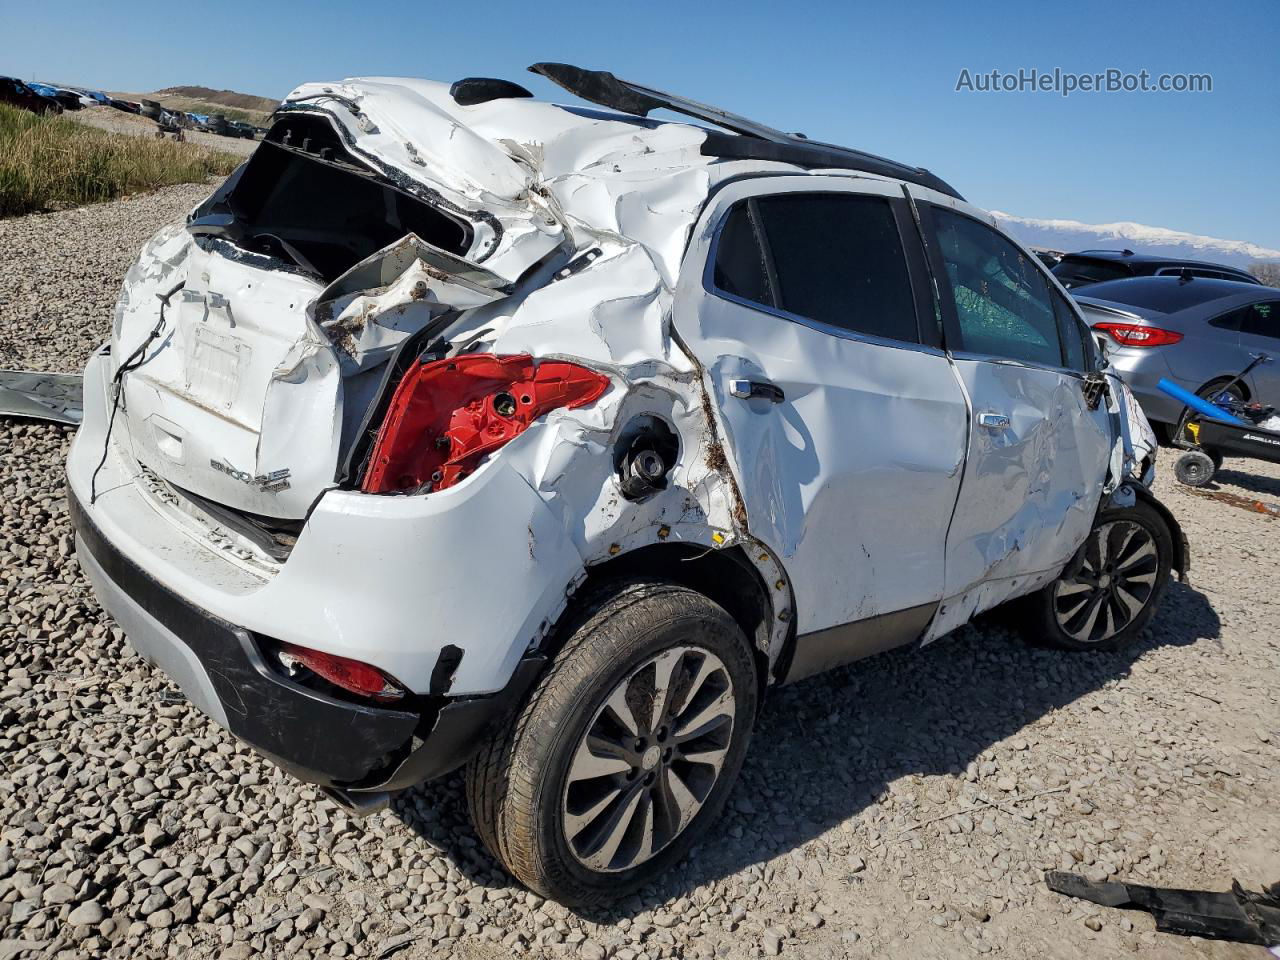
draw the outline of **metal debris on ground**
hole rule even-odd
[[[1231,892],[1214,892],[1154,887],[1116,882],[1093,882],[1072,873],[1049,871],[1045,878],[1046,885],[1054,892],[1111,907],[1141,910],[1153,914],[1159,932],[1269,946],[1280,944],[1280,881],[1258,893],[1245,891],[1238,882],[1233,882]]]
[[[82,376],[78,374],[62,374],[27,371],[0,370],[0,416],[15,417],[75,425],[80,423],[82,415]]]

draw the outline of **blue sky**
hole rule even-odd
[[[0,72],[135,92],[188,83],[281,97],[298,82],[356,75],[413,75],[448,80],[471,74],[519,79],[542,97],[566,96],[523,69],[536,60],[557,60],[612,70],[620,76],[726,107],[767,123],[930,167],[977,204],[1022,216],[1072,218],[1092,223],[1128,220],[1280,249],[1280,1],[1142,3],[1074,2],[895,3],[651,2],[646,4],[477,2],[460,4],[311,0],[307,4],[222,0],[215,4],[69,0],[44,4],[0,2]],[[959,71],[1055,69],[1084,74],[1112,67],[1131,72],[1212,74],[1213,93],[1075,93],[957,93]]]

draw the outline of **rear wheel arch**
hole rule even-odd
[[[1206,400],[1222,388],[1236,379],[1234,373],[1211,378],[1194,391],[1197,396]],[[1191,410],[1183,405],[1176,424],[1169,425],[1167,433],[1172,444],[1180,445],[1179,441],[1184,441],[1187,432],[1186,426],[1191,417]],[[1233,390],[1238,391],[1242,401],[1246,403],[1251,401],[1252,395],[1246,382],[1239,380],[1233,384]]]
[[[1180,530],[1155,498],[1138,495],[1127,505],[1103,506],[1085,542],[1058,578],[1021,601],[1019,627],[1030,642],[1072,651],[1115,650],[1137,639],[1153,618],[1168,584],[1169,574],[1181,564]]]
[[[740,546],[712,549],[692,543],[660,543],[638,548],[588,568],[587,580],[580,586],[553,634],[547,652],[553,658],[572,631],[583,607],[589,609],[621,584],[640,578],[660,580],[693,589],[719,605],[731,616],[751,642],[762,688],[769,683],[771,651],[780,628],[786,632],[788,645],[793,632],[789,629],[795,621],[788,580],[784,576],[770,585],[745,551],[752,548]],[[772,660],[776,663],[784,662],[784,649]]]
[[[1196,392],[1197,396],[1206,397],[1214,390],[1225,386],[1236,378],[1234,374],[1229,374],[1209,379]],[[1234,383],[1234,388],[1239,390],[1244,401],[1250,401],[1252,396],[1246,381],[1241,380]]]
[[[1162,502],[1146,487],[1136,483],[1130,485],[1138,501],[1145,503],[1159,515],[1167,527],[1172,543],[1171,569],[1178,575],[1179,579],[1185,582],[1190,564],[1189,549],[1185,535],[1178,521],[1166,505]]]

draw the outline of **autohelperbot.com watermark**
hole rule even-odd
[[[1051,93],[1066,97],[1079,93],[1127,93],[1146,92],[1169,93],[1212,93],[1214,77],[1207,73],[1152,73],[1147,70],[1130,71],[1114,68],[1088,73],[1065,71],[1060,68],[1041,70],[1037,68],[1019,68],[1014,71],[974,71],[963,67],[955,84],[955,92],[1002,93]]]

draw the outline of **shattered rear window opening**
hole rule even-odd
[[[329,123],[321,118],[296,114],[278,120],[225,196],[216,197],[197,212],[197,219],[209,214],[232,213],[235,223],[226,236],[241,248],[291,262],[330,283],[357,263],[411,233],[434,246],[463,257],[473,240],[471,227],[388,183],[351,155]]]

